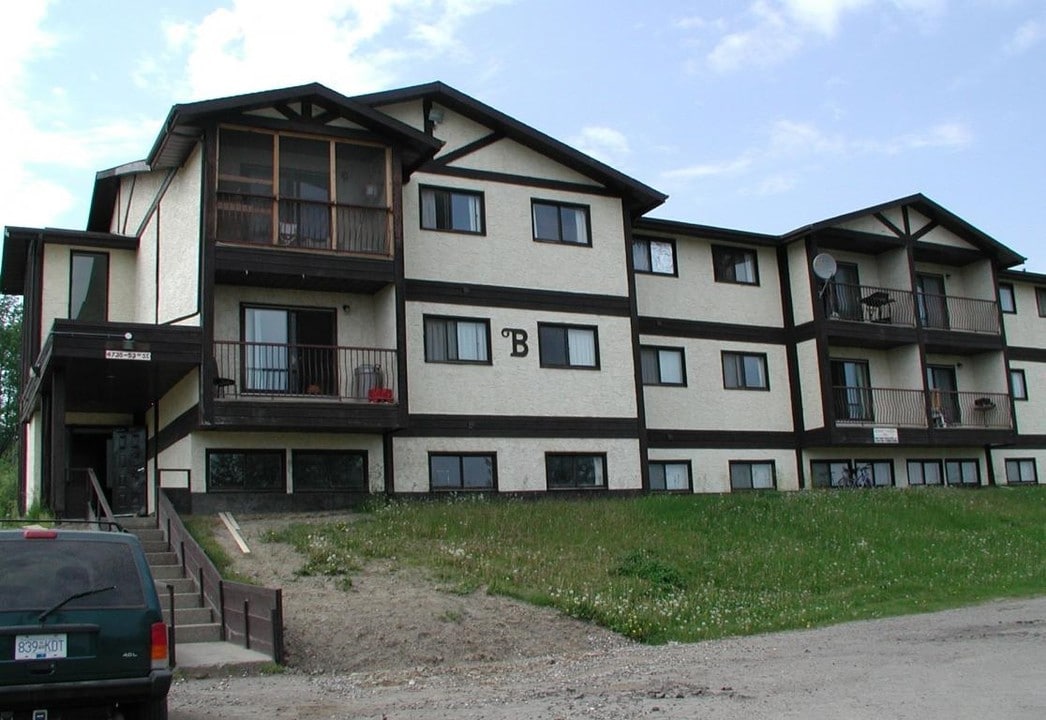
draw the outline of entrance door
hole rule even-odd
[[[839,262],[832,283],[830,298],[832,306],[829,310],[829,317],[847,320],[862,320],[861,290],[859,282],[858,265],[854,263]]]
[[[931,421],[935,427],[944,427],[961,424],[961,416],[957,388],[955,368],[950,366],[928,366],[926,371],[927,385],[930,395]]]
[[[920,323],[926,328],[946,329],[950,328],[943,276],[931,274],[916,274],[916,297],[917,311]]]
[[[113,515],[147,515],[146,460],[146,437],[144,428],[115,429],[108,444],[108,464],[107,483],[111,493],[110,503]]]

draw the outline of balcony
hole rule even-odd
[[[221,192],[217,196],[217,240],[221,243],[337,252],[341,254],[392,257],[391,230],[392,213],[389,208],[292,199],[277,199],[271,196]]]
[[[1004,393],[961,392],[934,390],[929,391],[848,386],[834,386],[832,390],[832,401],[836,423],[841,426],[880,426],[941,429],[1012,429],[1011,397]]]
[[[216,341],[214,345],[215,362],[213,383],[216,398],[225,400],[306,401],[321,401],[356,404],[376,404],[385,406],[398,404],[397,381],[397,354],[396,350],[355,347]]]
[[[1001,333],[998,309],[995,301],[935,294],[864,285],[856,285],[834,282],[823,296],[825,317],[834,320],[909,328],[921,327],[926,329],[997,335]]]

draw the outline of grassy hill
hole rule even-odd
[[[302,574],[349,575],[369,559],[382,558],[427,568],[445,585],[465,593],[478,587],[555,608],[646,642],[685,641],[813,626],[849,620],[932,610],[1002,597],[1046,593],[1046,487],[965,489],[947,488],[680,496],[522,500],[467,495],[442,502],[393,502],[377,508],[359,522],[293,526],[274,539],[292,542],[309,557]]]

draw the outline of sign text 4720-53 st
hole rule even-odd
[[[105,352],[105,359],[126,360],[147,361],[151,360],[151,351],[137,351],[115,350],[107,349]]]

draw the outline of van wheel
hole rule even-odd
[[[165,697],[128,706],[125,713],[126,720],[168,720],[168,715],[167,698]]]

